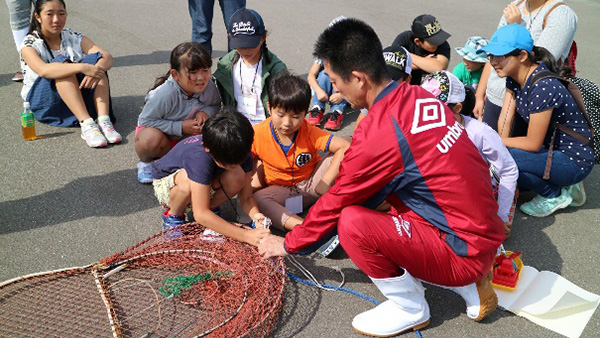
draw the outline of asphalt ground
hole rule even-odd
[[[136,162],[133,140],[135,126],[145,95],[155,78],[168,70],[168,56],[173,47],[192,36],[186,1],[134,0],[81,0],[68,2],[68,26],[87,35],[115,56],[114,67],[109,71],[114,109],[119,120],[116,127],[125,138],[123,144],[90,150],[80,138],[78,128],[63,129],[37,124],[37,132],[43,138],[32,142],[22,141],[19,120],[22,103],[20,96],[21,85],[10,81],[18,66],[18,59],[10,31],[6,6],[0,5],[0,153],[0,281],[34,272],[87,264],[124,249],[160,230],[160,208],[153,195],[151,187],[136,182]],[[378,1],[374,0],[320,1],[249,1],[247,6],[261,13],[269,30],[268,45],[296,74],[306,74],[312,62],[313,43],[332,18],[342,15],[363,19],[375,28],[384,46],[389,45],[397,34],[409,28],[413,18],[422,13],[433,13],[452,36],[449,40],[452,47],[462,46],[470,35],[492,36],[506,1],[500,0],[472,1]],[[506,242],[507,250],[522,251],[525,264],[558,273],[586,290],[600,294],[600,260],[598,256],[600,201],[595,195],[600,189],[600,173],[596,168],[584,182],[589,200],[583,207],[566,209],[546,218],[534,219],[517,211],[512,235]],[[353,316],[372,307],[372,303],[345,293],[324,291],[288,280],[283,313],[273,337],[359,337],[350,326]],[[464,313],[464,304],[458,295],[432,286],[427,286],[426,296],[431,308],[432,324],[422,332],[424,337],[555,337],[559,335],[505,311],[498,310],[481,323],[471,322]],[[576,38],[579,48],[578,68],[581,76],[600,84],[600,71],[594,64],[600,52],[597,36],[600,2],[593,0],[573,0],[567,2],[578,14],[579,26]],[[300,257],[300,261],[325,283],[336,284],[341,278],[337,269],[344,271],[347,287],[380,300],[384,298],[365,275],[359,271],[343,251],[339,250],[328,260],[314,256]],[[218,7],[215,11],[213,47],[215,59],[224,54],[227,46],[225,32]],[[600,315],[597,311],[582,334],[586,337],[600,337]],[[351,135],[356,114],[348,114],[339,135]],[[460,61],[459,55],[453,52],[450,67]],[[522,202],[530,198],[532,194],[523,194]]]

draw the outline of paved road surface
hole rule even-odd
[[[79,129],[61,129],[38,124],[38,133],[44,136],[42,140],[27,142],[21,140],[18,114],[21,110],[20,85],[9,80],[17,69],[17,58],[9,28],[7,7],[0,4],[0,108],[0,153],[3,159],[0,171],[0,280],[39,271],[86,264],[123,249],[160,230],[160,209],[149,186],[139,185],[135,179],[136,158],[133,145],[133,133],[144,96],[156,77],[166,72],[169,53],[173,47],[192,36],[186,1],[134,0],[82,0],[68,2],[68,26],[84,33],[115,56],[115,65],[110,73],[114,107],[119,120],[117,128],[126,138],[124,144],[96,150],[88,148],[79,136]],[[469,1],[378,1],[374,0],[320,1],[249,1],[247,5],[262,14],[269,32],[268,45],[295,73],[306,74],[311,64],[313,42],[333,17],[340,15],[362,18],[373,26],[385,45],[389,45],[397,33],[409,28],[413,17],[429,12],[437,16],[445,30],[453,34],[449,41],[452,46],[461,46],[470,35],[491,36],[497,25],[505,0]],[[600,172],[596,169],[586,181],[589,200],[582,208],[565,210],[547,218],[533,219],[517,212],[513,234],[505,245],[512,250],[522,250],[525,263],[539,269],[556,272],[591,292],[600,293],[600,261],[596,253],[600,239],[600,200],[595,196],[600,190]],[[370,308],[371,304],[357,297],[333,292],[325,292],[290,281],[287,285],[285,308],[274,337],[359,337],[349,326],[354,315]],[[422,332],[424,337],[558,337],[558,335],[504,311],[497,311],[482,323],[474,323],[464,315],[464,304],[458,296],[435,287],[428,287],[426,291],[432,314],[432,325]],[[600,2],[593,0],[568,0],[579,16],[579,29],[576,36],[579,46],[578,68],[584,76],[600,84],[600,72],[594,64],[600,52],[597,36]],[[300,258],[302,262],[319,278],[332,285],[341,279],[335,269],[340,268],[346,274],[346,286],[381,300],[382,296],[364,275],[357,269],[344,252],[340,250],[332,259]],[[220,15],[216,12],[213,45],[215,56],[222,56],[226,47],[225,31]],[[585,337],[600,337],[600,315],[597,311],[584,332]],[[349,116],[340,134],[349,136],[355,116]],[[452,53],[451,68],[459,61],[459,55]]]

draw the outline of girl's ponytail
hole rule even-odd
[[[266,63],[268,64],[271,63],[272,60],[269,54],[266,39],[262,45],[261,50],[261,51]],[[266,35],[266,32],[265,33]]]
[[[556,61],[555,57],[544,47],[534,46],[531,54],[530,55],[530,61],[538,63],[542,63],[552,72],[564,77],[569,75],[570,70],[565,67],[560,67]]]
[[[155,89],[164,83],[169,78],[170,74],[170,69],[165,75],[158,77],[155,79],[155,83],[154,84],[149,91],[150,91]]]
[[[465,98],[462,104],[462,108],[460,112],[460,114],[465,116],[474,117],[474,113],[473,112],[475,105],[476,100],[475,97],[475,90],[470,86],[466,85],[465,88]]]

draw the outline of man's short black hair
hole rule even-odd
[[[309,107],[311,99],[311,94],[310,87],[306,80],[286,72],[284,72],[273,79],[270,84],[269,89],[268,101],[271,109],[280,108],[285,111],[299,113],[305,113]]]
[[[203,145],[207,148],[214,159],[223,165],[235,165],[243,163],[247,159],[250,152],[254,137],[254,131],[252,126],[246,117],[239,113],[228,107],[224,107],[216,114],[207,120],[202,129],[203,141]]]
[[[381,83],[388,80],[385,66],[385,62],[382,53],[382,45],[376,33],[369,25],[362,21],[354,18],[350,18],[340,21],[329,27],[320,35],[315,45],[314,56],[327,61],[333,71],[341,77],[345,82],[349,81],[351,72],[358,71],[365,73],[376,83]]]

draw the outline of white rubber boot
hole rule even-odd
[[[467,309],[467,316],[475,321],[479,321],[483,319],[497,308],[498,300],[497,296],[491,285],[492,273],[490,272],[479,281],[469,285],[461,287],[444,287],[457,293],[465,300]]]
[[[389,337],[397,335],[408,330],[415,330],[420,329],[429,325],[430,319],[429,307],[424,296],[424,290],[420,282],[405,271],[404,275],[397,277],[381,279],[370,278],[382,293],[388,300],[368,311],[362,313],[354,317],[352,324],[353,328],[359,333],[376,337]]]

